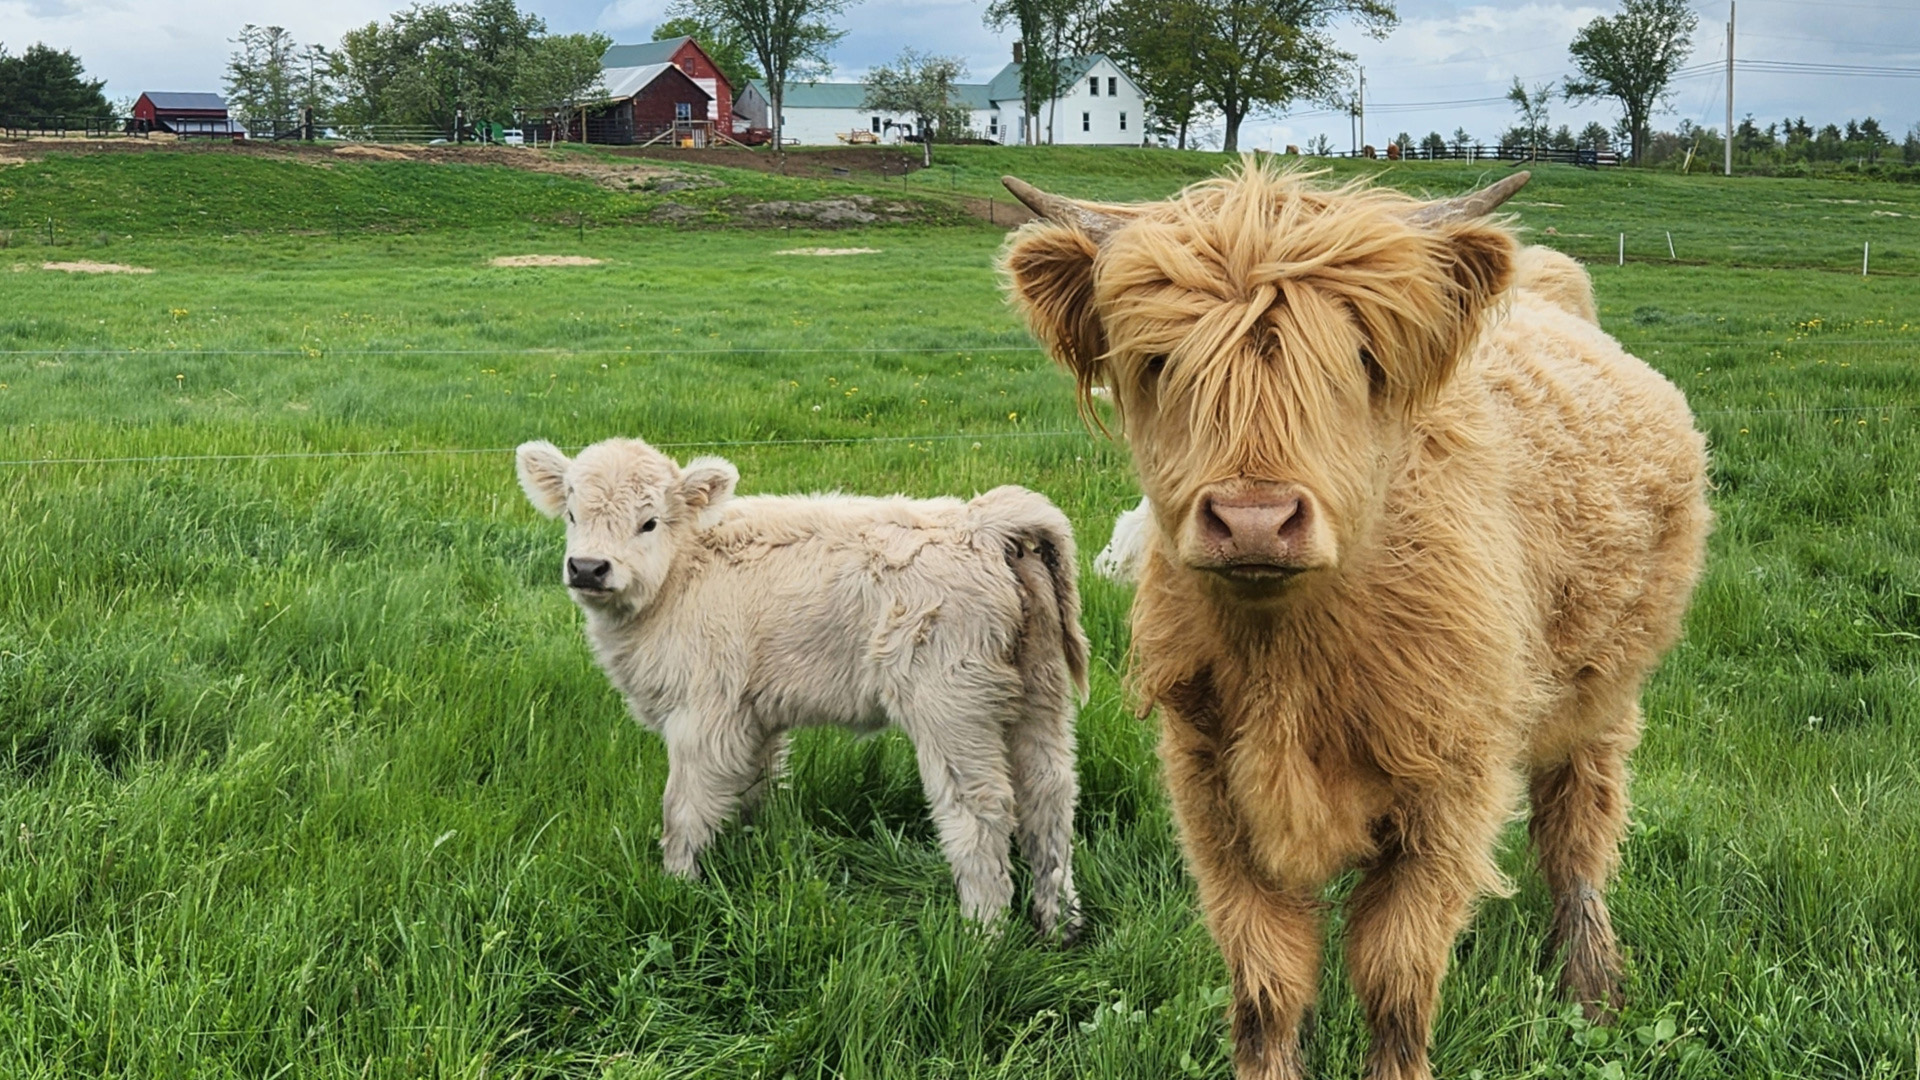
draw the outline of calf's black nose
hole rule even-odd
[[[611,562],[607,559],[568,557],[566,561],[567,583],[570,587],[599,589],[604,588],[611,569]]]

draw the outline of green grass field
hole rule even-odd
[[[726,832],[698,886],[664,878],[656,849],[664,759],[593,666],[558,574],[562,535],[520,496],[509,448],[537,436],[572,446],[620,433],[735,460],[745,489],[965,494],[1011,481],[1046,491],[1073,517],[1088,560],[1134,493],[1123,448],[1084,431],[1069,391],[1000,300],[991,261],[1004,233],[939,209],[936,224],[818,232],[722,227],[735,197],[806,199],[884,187],[712,170],[707,228],[641,225],[661,197],[501,168],[401,163],[314,165],[145,153],[0,166],[0,597],[0,1076],[64,1076],[1225,1077],[1225,972],[1197,916],[1157,776],[1151,723],[1134,719],[1120,690],[1127,592],[1083,576],[1097,673],[1081,718],[1077,867],[1092,926],[1082,945],[1059,950],[1018,925],[994,939],[961,923],[904,740],[815,730],[798,738],[792,780],[754,824]],[[1630,957],[1629,1005],[1617,1029],[1589,1029],[1557,1001],[1538,962],[1548,911],[1517,826],[1503,855],[1520,891],[1487,901],[1456,951],[1433,1056],[1448,1077],[1916,1077],[1920,1057],[1920,291],[1920,190],[1863,183],[1692,178],[1547,168],[1514,208],[1534,237],[1591,257],[1605,324],[1687,391],[1714,446],[1718,532],[1686,637],[1652,684],[1614,919]],[[1151,198],[1221,166],[1218,155],[964,149],[904,187],[937,208],[1009,171],[1088,197]],[[1335,954],[1308,1047],[1317,1076],[1355,1076],[1366,1039]],[[1386,180],[1456,192],[1482,170],[1403,165]],[[489,258],[530,252],[597,256],[600,267],[499,270]],[[63,275],[39,264],[85,258],[150,267],[146,275]],[[880,249],[840,259],[775,254],[815,245]],[[1624,268],[1610,262],[1620,230],[1644,242]],[[1889,274],[1858,277],[1860,239]],[[1670,221],[1683,262],[1651,248]]]

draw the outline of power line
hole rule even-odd
[[[1736,67],[1768,73],[1854,76],[1884,78],[1920,78],[1920,68],[1868,65],[1853,65],[1815,62],[1802,62],[1759,59],[1741,59],[1736,61]]]

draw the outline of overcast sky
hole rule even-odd
[[[1367,69],[1368,141],[1381,144],[1403,129],[1418,138],[1433,129],[1449,135],[1457,126],[1489,141],[1513,121],[1512,106],[1499,99],[1516,74],[1532,84],[1560,80],[1571,71],[1565,45],[1584,22],[1614,10],[1615,4],[1504,0],[1476,3],[1400,0],[1401,24],[1382,42],[1347,31],[1340,36]],[[106,78],[109,98],[131,98],[143,90],[218,91],[231,39],[245,22],[285,25],[300,41],[333,45],[345,29],[379,19],[401,5],[392,0],[175,0],[161,5],[124,0],[0,0],[0,40],[15,54],[37,40],[78,53],[92,76]],[[1738,57],[1920,69],[1920,0],[1739,0]],[[976,81],[985,81],[1009,58],[1010,36],[991,33],[980,22],[985,0],[866,0],[851,7],[842,24],[850,31],[835,53],[835,78],[853,79],[907,47],[964,57]],[[1736,72],[1735,117],[1752,112],[1761,123],[1804,114],[1815,125],[1872,115],[1897,138],[1920,119],[1920,78],[1755,73]],[[559,32],[601,29],[619,42],[645,41],[671,0],[522,0]],[[1325,133],[1342,150],[1352,141],[1347,116],[1312,115],[1305,105],[1293,115],[1249,120],[1242,145],[1280,148]],[[1671,110],[1656,125],[1671,128],[1683,117],[1718,128],[1724,125],[1724,75],[1718,68],[1675,84]],[[1727,0],[1695,4],[1701,18],[1693,62],[1724,58]],[[1591,118],[1611,123],[1618,114],[1605,105],[1574,107],[1555,101],[1550,120],[1578,129]]]

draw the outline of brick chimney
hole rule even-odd
[[[1023,56],[1024,52],[1023,41],[1019,40],[1015,40],[1012,44],[1012,60],[1014,64],[1023,64]]]

